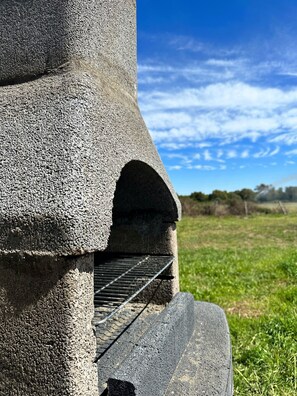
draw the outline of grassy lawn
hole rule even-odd
[[[297,213],[297,202],[285,202],[284,201],[283,206],[289,214],[290,213]],[[274,202],[268,202],[266,203],[262,203],[258,204],[259,207],[266,208],[277,211],[281,212],[279,204]]]
[[[297,213],[285,216],[281,215],[258,215],[247,219],[234,217],[219,218],[208,216],[193,218],[185,218],[178,224],[181,289],[192,293],[196,299],[215,303],[224,308],[227,315],[232,337],[235,395],[265,395],[282,396],[297,395]]]

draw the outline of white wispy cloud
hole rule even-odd
[[[196,53],[199,52],[203,52],[207,51],[207,46],[202,42],[192,37],[187,36],[183,35],[174,35],[176,36],[171,36],[168,41],[169,45],[179,51],[188,51]]]
[[[188,169],[194,169],[199,170],[212,171],[217,169],[217,167],[208,165],[203,165],[199,164],[197,165],[189,166]]]
[[[297,87],[286,90],[278,88],[270,88],[255,86],[240,82],[229,82],[227,83],[212,84],[199,88],[181,88],[180,90],[152,91],[141,94],[139,100],[145,119],[155,141],[160,144],[172,142],[179,143],[189,141],[197,143],[202,143],[208,139],[218,139],[222,145],[248,138],[253,142],[264,136],[270,143],[289,144],[297,144]]]
[[[195,147],[200,148],[204,148],[213,146],[208,142],[200,142],[202,143],[197,143],[196,142]]]
[[[267,149],[263,150],[263,149],[259,151],[255,153],[254,153],[253,157],[256,158],[260,158],[267,157],[269,155],[270,151],[270,149]]]
[[[269,137],[268,141],[274,143],[278,143],[288,145],[292,145],[297,144],[297,126],[296,129],[294,127],[292,131],[284,133],[281,133],[276,136]]]
[[[174,166],[170,166],[166,167],[169,168],[167,169],[171,171],[174,170],[178,170],[182,169],[182,166],[180,165],[172,165]]]
[[[218,59],[212,58],[214,59],[209,59],[204,63],[209,66],[222,67],[237,67],[239,63],[244,63],[245,60],[237,59]]]
[[[269,148],[262,149],[259,151],[255,153],[254,153],[253,157],[256,158],[260,158],[271,157],[279,153],[280,149],[279,147],[272,149],[268,147]]]
[[[248,51],[241,48],[217,48],[213,45],[185,36],[165,36],[164,41],[173,51],[183,51],[183,63],[162,56],[158,59],[142,59],[138,68],[140,89],[138,99],[143,116],[154,140],[160,150],[169,170],[192,169],[209,171],[227,169],[229,164],[243,170],[252,163],[256,166],[267,166],[269,158],[278,159],[279,154],[286,155],[288,160],[293,160],[297,153],[297,56],[290,51],[280,51],[263,56],[262,47],[258,49],[258,58],[252,56]],[[282,85],[277,79],[285,79],[286,83]]]
[[[144,75],[144,76],[139,77],[138,82],[139,84],[148,85],[154,85],[158,84],[165,83],[169,80],[164,77],[156,76],[156,77],[148,75]]]
[[[191,146],[191,143],[187,144],[188,143],[174,142],[163,142],[159,144],[159,146],[160,148],[165,149],[170,151],[181,150],[185,149]]]
[[[227,158],[229,159],[236,158],[237,156],[237,154],[236,150],[235,150],[231,149],[233,150],[228,150],[227,153]]]
[[[178,51],[193,53],[195,54],[200,53],[207,54],[211,56],[223,56],[221,57],[233,56],[242,54],[242,49],[239,47],[226,48],[222,47],[223,46],[218,47],[209,42],[204,42],[197,39],[191,36],[183,35],[173,35],[169,36],[165,34],[161,39],[165,40],[171,47]]]
[[[213,159],[211,153],[210,155],[210,151],[209,150],[205,150],[203,153],[204,159],[206,161],[211,161]]]
[[[218,149],[220,150],[217,150],[217,158],[219,159],[223,156],[224,152],[222,149]]]
[[[193,161],[194,160],[187,155],[178,153],[167,153],[163,156],[169,159],[178,159],[180,160],[180,164],[178,165],[187,165],[192,163]]]
[[[152,118],[151,116],[150,123],[150,128],[154,130],[155,129],[161,130],[166,129],[172,128],[173,127],[178,128],[183,127],[192,123],[192,115],[187,113],[186,111],[168,112],[165,111],[161,112],[157,112],[157,110]]]
[[[240,156],[242,158],[249,158],[250,154],[250,151],[247,149],[246,149],[243,151],[242,152]]]
[[[170,65],[162,61],[148,60],[145,62],[141,62],[138,66],[139,84],[148,84],[171,83],[182,80],[194,85],[199,85],[232,81],[239,81],[247,83],[252,81],[260,83],[268,76],[272,75],[276,78],[283,77],[297,77],[297,55],[293,63],[291,63],[269,60],[256,61],[247,57],[232,56],[228,58],[224,57],[216,57],[205,59],[193,59],[186,63],[180,64],[173,63]]]
[[[297,156],[297,147],[296,149],[290,150],[285,152],[285,155],[290,156]]]
[[[240,82],[231,82],[211,84],[204,87],[196,88],[186,88],[178,90],[162,91],[153,91],[138,95],[141,107],[144,112],[160,110],[161,109],[171,110],[194,109],[203,109],[205,110],[214,108],[219,109],[242,109],[246,110],[251,109],[270,111],[280,108],[280,107],[297,103],[297,87],[289,90],[284,90],[277,88],[270,88],[255,86]]]
[[[270,151],[269,155],[270,157],[275,155],[279,153],[280,151],[280,147],[276,147],[274,150]]]
[[[211,67],[205,62],[199,62],[184,66],[171,66],[161,63],[138,64],[138,78],[139,84],[150,85],[157,85],[161,83],[167,83],[171,84],[182,79],[192,84],[201,84],[207,82],[223,81],[235,78],[236,72],[230,68]]]

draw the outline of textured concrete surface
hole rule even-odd
[[[107,84],[108,77],[81,69],[50,76],[28,83],[0,88],[0,138],[2,145],[0,160],[2,164],[0,171],[1,186],[0,205],[0,248],[2,252],[26,251],[42,254],[46,252],[69,255],[105,249],[108,243],[109,232],[112,222],[113,200],[117,182],[125,165],[131,161],[130,166],[138,169],[139,173],[145,175],[148,183],[146,187],[147,199],[143,204],[142,210],[160,212],[165,220],[175,221],[178,216],[178,205],[162,164],[157,154],[135,102],[125,92]],[[133,194],[143,196],[137,187],[138,179],[135,179]]]
[[[164,395],[164,391],[192,334],[194,326],[194,301],[192,295],[185,293],[178,293],[142,338],[138,341],[130,355],[108,381],[109,396],[130,395],[136,395],[143,396],[152,395],[159,396]]]
[[[165,396],[181,396],[185,395],[192,396],[200,395],[211,396],[233,396],[232,355],[229,330],[225,315],[222,309],[215,305],[209,303],[195,302],[195,330],[174,374],[166,392],[164,392]]]
[[[160,214],[163,221],[172,223],[178,218],[179,204],[165,171],[140,114],[136,96],[136,0],[91,0],[86,3],[78,0],[61,0],[11,1],[5,0],[0,3],[0,118],[1,161],[0,176],[1,183],[0,206],[0,252],[6,253],[21,252],[31,252],[38,254],[76,255],[106,249],[112,218],[113,201],[116,189],[129,182],[129,192],[116,194],[125,198],[124,206],[119,204],[120,217],[130,217],[140,210]]]
[[[90,0],[86,2],[78,0],[23,0],[19,1],[1,0],[0,5],[0,83],[6,84],[44,74],[58,68],[63,64],[77,60],[84,60],[93,67],[107,71],[110,79],[115,80],[119,78],[132,95],[136,95],[136,35],[135,22],[136,0]]]
[[[93,315],[93,254],[83,258],[73,259],[51,259],[39,261],[33,258],[24,266],[21,262],[22,258],[16,256],[11,262],[1,260],[0,265],[0,396],[93,396],[98,395],[96,366],[93,362],[96,346],[96,342],[91,324]]]

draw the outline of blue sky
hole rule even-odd
[[[245,187],[253,188],[263,182],[280,186],[297,184],[297,0],[138,0],[138,68],[139,102],[142,113],[175,188],[179,194],[187,194],[193,191],[211,192],[214,188],[233,190]]]

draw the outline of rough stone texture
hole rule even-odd
[[[175,372],[165,395],[170,396],[174,395],[178,396],[185,395],[194,396],[198,395],[213,396],[233,396],[232,355],[229,330],[225,315],[222,309],[213,304],[207,303],[195,302],[195,330]]]
[[[163,395],[168,384],[182,354],[193,332],[194,324],[194,301],[192,295],[185,293],[178,293],[154,323],[154,324],[147,332],[137,343],[130,355],[108,381],[109,396],[138,395],[136,396],[159,395]]]
[[[93,362],[96,345],[92,327],[93,307],[93,254],[83,258],[71,259],[42,259],[42,263],[36,259],[27,260],[27,265],[23,266],[22,258],[17,256],[9,261],[1,260],[0,266],[0,396],[68,396],[93,396],[98,395],[96,366]]]
[[[136,94],[136,35],[135,22],[136,0],[90,0],[86,1],[74,0],[21,0],[17,1],[7,0],[2,0],[0,4],[0,83],[4,84],[44,74],[68,62],[79,60],[84,60],[94,67],[106,70],[109,74],[109,79],[121,79],[126,88],[134,95]]]
[[[178,219],[178,205],[162,164],[147,131],[135,101],[124,91],[108,83],[108,76],[90,70],[78,68],[23,84],[0,88],[0,140],[2,144],[0,161],[3,165],[0,169],[1,190],[0,201],[0,248],[2,252],[27,251],[39,254],[46,252],[68,255],[106,249],[108,242],[109,232],[112,222],[113,200],[117,182],[125,165],[134,160],[134,167],[138,167],[139,173],[146,172],[154,174],[156,178],[148,178],[147,193],[155,197],[151,203],[148,199],[142,210],[161,212],[165,221]],[[137,178],[132,193],[137,193]]]

